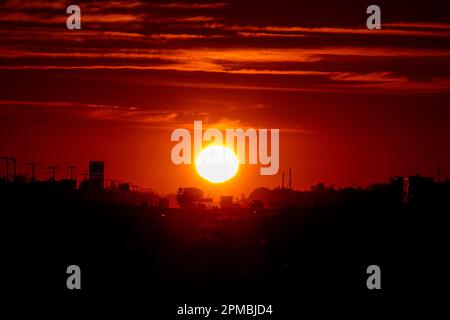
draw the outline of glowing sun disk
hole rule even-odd
[[[222,183],[234,177],[238,171],[239,163],[238,158],[232,150],[224,146],[216,145],[212,145],[203,149],[196,158],[195,164],[198,174],[203,178],[212,183]]]

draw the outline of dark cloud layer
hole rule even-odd
[[[273,75],[300,76],[303,80],[301,87],[315,90],[335,88],[350,90],[362,87],[375,90],[398,89],[432,91],[433,83],[436,92],[448,92],[448,68],[445,63],[450,55],[450,23],[442,19],[439,10],[428,10],[421,5],[408,3],[393,5],[382,3],[383,30],[369,30],[365,28],[365,7],[360,1],[337,6],[336,2],[324,1],[318,13],[317,7],[306,1],[257,2],[250,1],[210,2],[81,1],[82,15],[82,31],[69,31],[65,27],[67,1],[31,1],[9,0],[3,3],[0,15],[1,31],[0,69],[102,69],[173,70],[184,72],[226,73],[248,75]],[[429,2],[426,7],[440,7],[446,2]],[[420,60],[419,69],[414,68]],[[420,9],[421,17],[416,16]]]

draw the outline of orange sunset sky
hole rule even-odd
[[[382,13],[382,30],[367,30],[366,25],[368,1],[252,1],[201,2],[197,1],[35,1],[7,0],[0,3],[0,156],[16,156],[19,173],[30,173],[29,161],[38,160],[37,175],[40,180],[50,177],[48,166],[58,165],[57,178],[68,177],[68,165],[76,165],[80,175],[91,160],[106,160],[106,178],[124,181],[166,193],[183,186],[196,186],[212,194],[247,194],[257,186],[275,187],[281,184],[281,172],[292,167],[294,188],[306,189],[320,181],[338,186],[386,181],[389,176],[419,174],[433,176],[439,165],[444,173],[450,166],[450,25],[448,1],[377,1]],[[193,166],[174,166],[170,158],[171,147],[170,134],[176,128],[192,129],[194,120],[202,120],[205,128],[280,128],[280,170],[277,176],[259,176],[259,166],[242,166],[234,179],[222,185],[212,185],[199,178]],[[66,28],[66,6],[78,3],[82,13],[82,29],[71,31]],[[0,172],[4,176],[4,165],[2,161]]]

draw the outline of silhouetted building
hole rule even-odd
[[[196,207],[199,208],[206,209],[211,208],[213,200],[213,199],[208,197],[204,197],[200,199],[196,202]]]
[[[406,204],[409,202],[409,178],[407,177],[406,176],[403,180],[403,203]]]
[[[429,177],[423,177],[418,175],[416,176],[411,176],[404,179],[403,192],[404,190],[404,196],[403,198],[405,203],[413,204],[417,204],[428,199],[432,195],[434,183],[433,178]]]
[[[74,179],[63,179],[59,181],[59,185],[61,185],[61,187],[68,191],[73,191],[77,189],[77,181]]]
[[[89,178],[90,186],[95,189],[98,190],[103,190],[104,188],[104,161],[90,161],[89,164]]]
[[[221,196],[220,203],[220,207],[223,209],[232,208],[233,206],[233,196]]]
[[[262,200],[252,200],[250,206],[251,209],[255,210],[259,209],[263,209],[264,208],[264,204]]]
[[[127,192],[130,191],[130,183],[119,183],[119,191],[123,192]]]
[[[158,199],[158,205],[157,203],[158,208],[165,209],[169,208],[169,203],[170,203],[168,198],[164,197]]]

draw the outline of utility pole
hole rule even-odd
[[[73,165],[69,165],[68,168],[70,171],[70,185],[73,189],[74,191],[77,187],[77,177],[76,174],[74,179],[74,171],[76,168],[77,167]]]
[[[76,168],[77,167],[73,165],[69,165],[68,168],[70,171],[70,180],[74,180],[73,177],[73,173]]]
[[[12,161],[14,166],[13,177],[13,181],[16,181],[16,160],[15,158],[11,158]]]
[[[292,175],[290,174],[292,174],[291,170],[292,171],[290,167],[289,172],[289,190],[292,191]]]
[[[6,181],[9,181],[9,157],[2,157],[3,161],[4,159],[6,163]]]
[[[88,180],[88,176],[89,176],[87,169],[85,169],[85,172],[80,175],[84,177],[84,181]]]
[[[56,180],[56,172],[57,166],[49,166],[50,171],[51,169],[52,175],[51,180],[54,181]]]
[[[35,182],[34,181],[36,180],[35,175],[35,170],[37,163],[36,161],[32,161],[27,164],[30,165],[31,167],[32,176],[31,181]]]
[[[438,167],[437,170],[437,182],[440,183],[440,167]]]
[[[1,157],[2,160],[5,160],[6,166],[6,180],[9,181],[9,161],[11,160],[14,166],[13,173],[13,182],[16,178],[16,159],[13,157]]]

